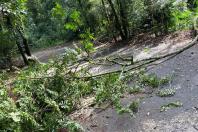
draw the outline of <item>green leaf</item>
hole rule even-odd
[[[78,26],[73,23],[66,23],[65,25],[65,29],[72,30],[72,31],[76,31],[78,28]]]
[[[172,108],[182,107],[180,106],[184,105],[179,101],[173,101],[175,102],[171,102],[167,104],[161,106],[160,111],[163,112],[168,110]]]
[[[21,118],[20,117],[20,112],[13,112],[9,114],[11,118],[12,118],[14,122],[20,122]]]
[[[92,50],[93,48],[93,43],[89,42],[85,45],[85,49],[88,50]]]

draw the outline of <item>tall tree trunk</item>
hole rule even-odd
[[[26,55],[27,53],[27,56],[31,56],[31,52],[29,48],[28,42],[21,30],[17,28],[17,30],[19,33],[22,39],[24,48],[25,50]]]
[[[126,12],[127,8],[126,1],[124,0],[119,0],[120,14],[121,21],[122,23],[122,27],[124,31],[125,38],[126,40],[129,36],[128,31],[128,23],[127,14],[127,10]]]
[[[122,30],[121,23],[120,25],[119,19],[113,4],[112,0],[107,0],[112,10],[112,12],[115,18],[115,25],[116,29],[120,32],[120,35],[122,39],[123,40],[127,39],[126,38]]]
[[[17,32],[19,32],[15,30],[11,22],[10,16],[7,16],[5,17],[7,21],[6,22],[7,26],[9,29],[13,34],[16,40],[16,43],[19,51],[23,59],[25,64],[28,65],[29,64],[26,56],[25,55],[24,50],[23,52],[23,47],[21,46],[19,37],[17,36],[21,33],[18,34]]]
[[[104,14],[108,23],[108,26],[109,26],[110,26],[111,22],[110,18],[106,9],[104,0],[101,0],[104,12]],[[114,33],[114,31],[111,27],[110,30],[109,27],[106,27],[108,28],[106,29],[110,31],[107,31],[111,33],[112,33],[114,41],[117,42],[117,39]]]
[[[31,54],[28,43],[27,39],[23,36],[24,37],[22,37],[25,50],[25,51],[28,56],[31,56]]]
[[[17,46],[20,53],[24,61],[25,65],[28,65],[29,63],[27,57],[26,57],[22,47],[19,41],[16,41]]]

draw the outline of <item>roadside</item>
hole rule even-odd
[[[174,58],[161,64],[156,66],[149,70],[150,73],[154,73],[159,76],[163,77],[169,75],[173,75],[173,78],[170,84],[160,87],[156,90],[164,88],[172,88],[176,89],[176,94],[171,97],[164,97],[164,98],[156,96],[155,92],[148,93],[138,94],[125,95],[122,101],[123,105],[127,105],[136,99],[140,98],[142,99],[140,105],[138,113],[136,114],[136,118],[132,118],[129,114],[118,115],[113,108],[109,107],[103,109],[92,107],[87,106],[73,113],[74,116],[73,119],[80,123],[87,131],[94,132],[165,132],[175,131],[182,132],[180,131],[191,132],[196,132],[198,129],[198,116],[197,112],[198,108],[198,95],[197,97],[198,89],[198,71],[197,67],[198,63],[198,47],[197,45],[193,47]],[[103,57],[120,55],[125,56],[134,56],[134,60],[138,60],[172,52],[185,46],[191,40],[190,36],[188,32],[181,32],[175,34],[164,36],[158,38],[144,35],[137,39],[132,41],[127,42],[128,44],[123,46],[117,45],[111,45],[105,44],[98,47],[99,50],[95,53],[96,58]],[[40,61],[44,63],[53,58],[65,52],[65,48],[69,46],[58,46],[42,51],[37,52],[33,54],[40,60]],[[165,104],[169,103],[175,101],[180,101],[183,105],[182,107],[178,108],[171,109],[164,112],[160,112],[160,107]],[[114,65],[109,67],[105,66],[96,66],[89,71],[95,74],[112,70],[120,67]],[[68,47],[73,48],[73,46],[71,45]]]
[[[136,116],[136,118],[131,118],[129,114],[118,115],[113,108],[109,108],[101,112],[97,113],[96,110],[92,110],[93,112],[90,117],[88,117],[84,120],[80,119],[80,124],[82,124],[87,131],[94,132],[156,132],[172,132],[170,131],[179,132],[198,132],[198,104],[198,82],[198,67],[197,69],[198,61],[198,44],[192,48],[179,55],[173,59],[166,62],[155,67],[149,71],[156,74],[160,76],[174,75],[173,79],[170,84],[166,85],[164,88],[176,88],[176,94],[172,97],[164,97],[164,98],[156,96],[154,93],[150,94],[140,95],[130,95],[126,97],[122,100],[124,105],[131,103],[135,99],[139,97],[143,97],[140,106],[139,111]],[[160,107],[165,104],[169,103],[175,101],[179,101],[184,105],[179,108],[174,108],[164,112],[160,112]],[[83,116],[81,114],[81,119]],[[162,89],[161,87],[158,89]]]
[[[197,69],[198,61],[198,45],[196,45],[191,48],[180,54],[174,58],[156,66],[152,67],[149,71],[149,73],[154,73],[158,76],[163,77],[171,75],[173,77],[170,83],[155,90],[174,88],[176,90],[176,94],[171,97],[161,97],[157,96],[155,92],[150,93],[146,94],[138,94],[126,95],[122,100],[123,105],[128,105],[133,101],[138,98],[142,98],[140,105],[139,110],[134,119],[129,114],[119,115],[116,113],[115,109],[109,107],[105,110],[91,107],[87,107],[75,112],[72,118],[79,122],[87,131],[92,132],[172,132],[170,131],[179,132],[198,132],[198,94],[198,67]],[[111,55],[115,55],[119,53],[123,55],[130,55],[131,53],[135,54],[135,58],[136,60],[149,57],[154,56],[161,54],[172,52],[185,46],[185,44],[191,41],[188,37],[180,36],[174,37],[176,38],[165,37],[167,41],[162,41],[158,44],[154,46],[150,45],[145,46],[138,48],[134,51],[128,46],[121,48],[110,54]],[[161,106],[171,103],[178,101],[182,103],[182,107],[175,108],[162,112],[160,111]],[[111,70],[114,68],[119,68],[114,66],[110,67],[103,66],[99,66],[92,69],[92,72],[96,74],[100,72],[105,72]],[[125,52],[118,52],[123,51]]]

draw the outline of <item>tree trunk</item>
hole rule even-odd
[[[10,16],[6,16],[6,20],[8,20],[6,22],[7,26],[9,29],[13,34],[16,40],[16,43],[19,51],[23,59],[25,64],[28,65],[29,64],[27,59],[23,50],[23,48],[20,43],[20,40],[18,36],[20,33],[19,31],[16,31],[13,26],[11,22]],[[18,32],[19,34],[16,33]]]
[[[27,40],[23,35],[23,39],[22,37],[23,41],[23,42],[26,54],[29,56],[31,56],[31,54]]]
[[[108,23],[107,31],[110,33],[112,33],[114,41],[117,42],[117,39],[114,33],[114,31],[111,27],[109,30],[109,26],[111,25],[111,21],[105,6],[105,4],[104,0],[101,0],[104,12],[104,14]]]
[[[129,36],[128,31],[128,25],[127,14],[126,9],[127,11],[126,1],[124,0],[119,0],[120,13],[120,17],[122,22],[122,27],[124,31],[125,38],[126,40]]]
[[[122,30],[121,23],[120,25],[119,19],[113,4],[112,1],[113,0],[107,0],[112,10],[112,12],[115,18],[115,25],[116,29],[120,32],[120,35],[122,39],[123,40],[127,39],[126,38]]]
[[[17,30],[19,33],[22,39],[24,48],[25,50],[26,55],[27,53],[27,56],[31,56],[31,52],[29,48],[28,41],[27,40],[20,29],[17,29]]]
[[[24,61],[25,65],[28,65],[29,63],[27,57],[26,57],[22,47],[20,44],[20,42],[16,41],[17,46],[20,53]]]

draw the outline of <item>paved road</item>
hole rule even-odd
[[[44,50],[38,51],[32,54],[35,56],[42,62],[45,63],[49,61],[51,59],[53,59],[58,56],[64,53],[65,53],[65,48],[74,48],[73,44],[72,46],[73,42],[69,42],[61,46],[52,47]]]
[[[79,121],[84,127],[86,131],[93,132],[198,132],[198,44],[191,48],[179,55],[174,58],[159,65],[155,67],[149,71],[158,75],[162,77],[168,75],[175,75],[171,83],[162,88],[176,88],[176,94],[172,97],[167,97],[163,98],[159,97],[154,94],[146,95],[138,95],[136,96],[132,95],[125,97],[122,101],[124,105],[131,103],[134,99],[140,97],[138,96],[144,97],[140,105],[140,109],[135,118],[131,118],[128,114],[122,115],[117,114],[113,108],[109,108],[99,113],[92,111],[92,116],[87,118],[83,121]],[[121,50],[123,54],[131,54],[132,52],[136,55],[135,58],[138,59],[151,56],[158,54],[158,52],[163,53],[171,52],[176,49],[181,47],[188,41],[184,41],[177,45],[162,43],[158,46],[153,48],[147,53],[141,51],[143,50],[138,50],[134,51],[134,47],[126,47],[117,50],[110,55],[118,54]],[[46,62],[48,59],[60,54],[64,53],[64,47],[58,47],[58,48],[46,50],[46,52],[38,52],[35,54],[41,61]],[[168,103],[174,101],[179,101],[183,103],[183,107],[171,109],[165,112],[160,112],[160,106]],[[92,72],[97,72],[106,71],[111,68],[97,67],[93,69],[92,68]],[[85,113],[89,113],[89,109],[87,109]]]
[[[114,109],[110,108],[100,113],[96,113],[91,117],[81,123],[86,129],[87,131],[94,132],[198,132],[198,71],[198,44],[190,49],[184,52],[171,60],[168,61],[155,67],[152,70],[148,71],[154,73],[159,76],[174,75],[172,82],[164,88],[176,88],[176,94],[172,97],[167,97],[163,98],[159,97],[154,94],[148,95],[141,95],[145,97],[141,103],[139,111],[135,118],[131,118],[128,114],[124,115],[117,115]],[[165,112],[160,112],[160,106],[168,103],[174,101],[179,101],[183,103],[183,107],[171,109]],[[123,104],[129,104],[136,96],[130,96],[123,99]]]

